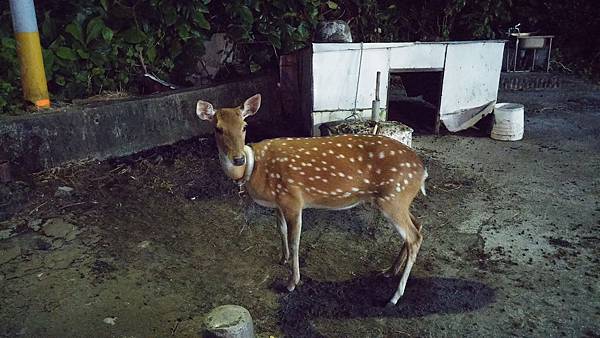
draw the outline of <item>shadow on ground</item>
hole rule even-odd
[[[280,323],[283,331],[287,336],[295,337],[306,336],[319,336],[310,321],[319,318],[365,318],[369,317],[404,318],[422,317],[433,314],[444,314],[468,312],[482,308],[495,301],[495,291],[483,283],[463,279],[435,277],[427,278],[410,278],[403,296],[395,307],[384,307],[398,285],[399,278],[386,278],[380,274],[374,272],[366,276],[342,282],[322,282],[306,279],[304,283],[292,293],[281,299]]]

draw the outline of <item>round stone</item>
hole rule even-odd
[[[206,315],[204,322],[205,329],[204,336],[214,338],[254,338],[254,331],[252,319],[250,313],[243,307],[235,305],[224,305],[216,308]]]

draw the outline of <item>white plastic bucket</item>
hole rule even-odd
[[[512,141],[520,140],[523,138],[524,128],[524,107],[522,104],[512,103],[499,103],[494,105],[494,122],[490,137],[497,140]]]

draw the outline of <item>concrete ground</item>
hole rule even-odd
[[[396,287],[397,279],[380,276],[399,249],[402,241],[368,205],[342,212],[306,211],[301,248],[302,284],[291,294],[280,291],[289,269],[278,264],[279,242],[272,210],[240,202],[232,183],[221,174],[211,141],[191,141],[112,161],[75,163],[38,174],[29,181],[0,185],[0,284],[0,336],[13,337],[196,337],[204,315],[218,304],[239,304],[251,312],[259,336],[387,337],[392,336],[557,336],[600,337],[600,137],[600,90],[577,79],[565,78],[560,89],[500,93],[499,101],[524,103],[526,107],[525,139],[517,142],[499,142],[473,132],[444,136],[416,135],[413,144],[429,166],[428,195],[416,199],[413,210],[423,225],[424,242],[404,297],[394,309],[381,307]]]

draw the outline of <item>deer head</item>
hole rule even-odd
[[[214,127],[216,143],[218,147],[220,162],[228,176],[236,180],[241,178],[244,174],[246,160],[246,156],[244,150],[246,131],[246,125],[245,118],[254,115],[260,107],[261,101],[261,94],[256,94],[245,101],[241,106],[233,108],[222,108],[215,110],[211,103],[200,100],[197,102],[196,113],[200,119],[211,121]]]

